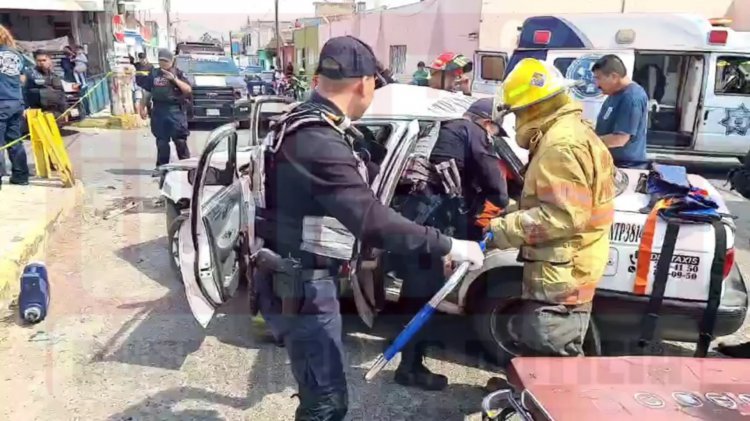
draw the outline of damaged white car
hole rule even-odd
[[[180,161],[166,167],[160,187],[167,200],[167,219],[176,268],[182,275],[192,310],[201,324],[207,325],[216,309],[237,293],[239,284],[246,276],[238,251],[239,240],[252,242],[254,229],[253,183],[258,183],[250,167],[251,155],[259,151],[259,141],[267,130],[269,117],[283,111],[287,98],[263,97],[256,100],[250,144],[238,146],[236,130],[230,124],[214,131],[200,158]],[[635,343],[640,336],[642,321],[651,300],[655,268],[666,226],[661,220],[656,224],[652,263],[644,294],[633,293],[639,246],[648,214],[643,212],[651,198],[641,190],[643,170],[619,170],[617,176],[616,219],[610,234],[610,258],[596,295],[591,323],[585,346],[588,354],[600,354],[602,344]],[[436,135],[442,122],[461,117],[474,99],[427,88],[408,85],[389,85],[377,91],[372,106],[355,125],[376,148],[387,150],[378,163],[381,169],[372,184],[372,191],[384,203],[395,206],[394,195],[410,157],[420,154],[420,140]],[[518,250],[493,250],[488,253],[483,269],[468,274],[460,286],[440,307],[443,312],[470,316],[477,335],[487,352],[498,360],[504,360],[518,352],[509,327],[520,301],[522,264],[517,259]],[[655,337],[665,340],[696,342],[707,306],[714,256],[715,235],[711,225],[692,224],[681,226],[661,303]],[[727,246],[723,253],[721,292],[713,333],[715,337],[732,334],[740,328],[745,318],[748,302],[745,284],[734,259],[735,227],[729,216],[723,219]],[[383,310],[387,301],[398,299],[400,281],[383,266],[385,254],[376,248],[363,255],[358,277],[373,314]],[[518,193],[523,180],[522,169],[529,157],[512,139],[497,138],[496,151],[512,170],[515,180],[509,191]],[[730,214],[722,197],[708,181],[698,175],[689,175],[692,186],[706,190],[717,203],[722,214]],[[342,278],[342,291],[351,294],[348,281]]]

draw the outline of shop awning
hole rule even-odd
[[[33,10],[68,11],[77,11],[81,12],[86,11],[104,11],[104,0],[35,0],[31,1],[27,0],[2,0],[2,8],[9,9]]]

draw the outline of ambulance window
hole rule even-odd
[[[564,75],[566,74],[567,70],[571,64],[575,61],[575,58],[558,58],[554,60],[553,65]]]
[[[715,93],[718,95],[750,95],[750,56],[722,56],[717,59],[715,86]]]
[[[505,72],[506,62],[503,56],[486,55],[481,57],[481,79],[488,81],[502,81]]]

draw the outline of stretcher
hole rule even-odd
[[[529,421],[653,421],[708,420],[717,421],[750,420],[750,365],[748,360],[710,359],[678,357],[638,357],[535,358],[521,357],[513,359],[507,375],[511,389],[498,391],[486,396],[482,403],[483,420],[519,419]]]

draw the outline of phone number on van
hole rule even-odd
[[[674,254],[670,266],[669,276],[672,278],[690,280],[694,280],[698,279],[698,274],[701,262],[700,257]],[[633,273],[636,271],[637,263],[637,252],[630,254],[630,265],[628,268],[628,273]],[[651,260],[654,272],[660,256],[660,253],[651,253]]]

